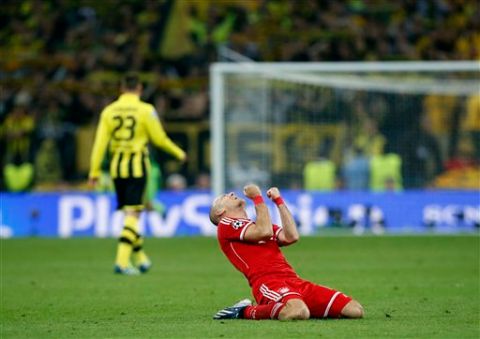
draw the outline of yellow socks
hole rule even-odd
[[[117,249],[116,261],[116,265],[123,269],[127,268],[130,263],[130,256],[131,256],[134,244],[140,237],[138,233],[138,217],[133,215],[126,215],[124,221],[124,227],[121,233]]]
[[[132,255],[134,263],[136,266],[145,265],[149,265],[150,261],[148,257],[142,247],[143,245],[143,238],[140,236],[134,243],[133,247],[133,251]]]

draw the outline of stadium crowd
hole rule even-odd
[[[96,124],[101,109],[117,95],[118,80],[125,71],[138,71],[146,83],[144,99],[155,104],[168,128],[168,122],[194,123],[208,120],[208,68],[210,63],[222,59],[221,47],[227,47],[256,61],[436,60],[474,60],[480,58],[480,19],[478,2],[466,0],[404,0],[399,2],[355,0],[345,1],[275,1],[271,0],[227,1],[126,1],[9,0],[1,2],[0,53],[0,136],[2,189],[19,190],[50,183],[57,189],[61,183],[70,184],[84,180],[86,166],[80,164],[90,150],[88,129]],[[351,150],[354,154],[383,151],[384,139],[406,137],[408,131],[425,137],[419,138],[433,158],[433,167],[428,164],[428,178],[413,178],[407,187],[431,186],[431,181],[450,167],[469,166],[478,163],[479,153],[478,99],[472,99],[471,113],[464,119],[455,112],[455,103],[444,102],[445,98],[431,98],[431,111],[451,105],[451,109],[437,125],[427,122],[428,116],[422,115],[408,125],[381,119],[371,111],[352,113],[358,126]],[[461,124],[472,137],[470,144],[448,141],[445,149],[441,136],[454,136]],[[181,169],[191,186],[203,171],[191,172]],[[416,150],[397,150],[405,158],[418,155]],[[418,169],[404,168],[404,173],[411,179],[410,170],[418,174]],[[365,150],[367,144],[375,150]]]

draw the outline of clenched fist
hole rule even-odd
[[[280,192],[278,188],[276,187],[271,187],[266,193],[267,197],[271,199],[272,200],[276,199],[276,198],[280,197]]]
[[[244,187],[244,195],[250,199],[252,199],[257,196],[260,195],[261,195],[261,191],[259,187],[257,185],[253,184],[249,184]]]

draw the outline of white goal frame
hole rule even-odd
[[[211,155],[212,193],[217,196],[225,191],[225,152],[224,136],[225,132],[224,119],[225,102],[224,97],[225,75],[234,73],[243,74],[255,74],[272,79],[282,79],[302,83],[315,82],[319,79],[310,78],[307,72],[318,72],[323,74],[334,73],[340,73],[399,72],[460,72],[464,71],[480,73],[480,61],[407,61],[403,62],[390,61],[386,62],[334,62],[300,63],[284,62],[280,63],[270,62],[245,62],[233,63],[223,62],[213,63],[210,67],[210,113]],[[399,92],[406,88],[398,88]],[[442,93],[440,87],[437,92]],[[480,89],[480,78],[478,83]],[[342,83],[342,87],[346,84]]]

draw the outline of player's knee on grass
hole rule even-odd
[[[359,302],[355,300],[351,300],[351,301],[347,303],[343,309],[342,308],[341,314],[343,317],[352,318],[361,318],[364,316],[364,312],[363,308]]]
[[[280,312],[278,316],[278,320],[305,320],[310,318],[310,312],[306,304],[300,299],[289,299],[286,303],[282,310]]]

